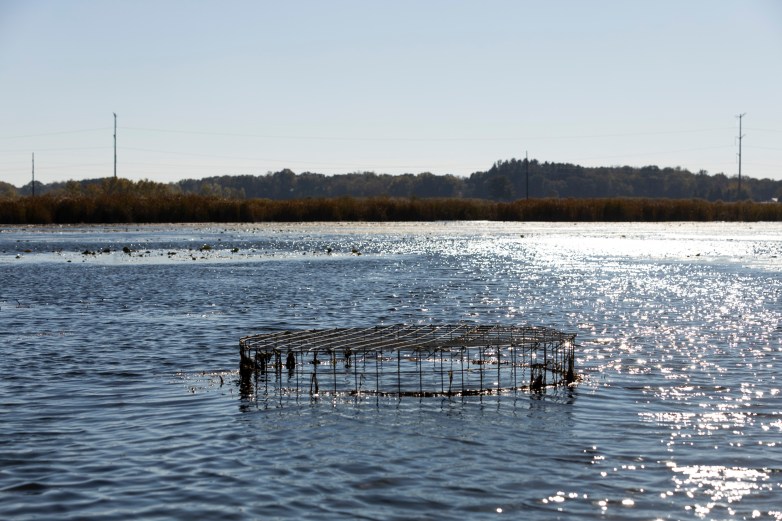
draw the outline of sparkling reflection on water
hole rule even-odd
[[[174,518],[437,519],[491,518],[562,519],[603,516],[613,519],[782,519],[782,481],[780,384],[776,379],[782,342],[782,225],[773,224],[613,224],[438,223],[382,225],[340,224],[244,226],[17,228],[0,230],[0,516],[10,519],[170,519]],[[283,406],[259,395],[241,396],[237,373],[239,336],[288,328],[359,326],[460,321],[543,324],[578,333],[578,361],[584,380],[575,388],[552,390],[540,396],[522,394],[467,399],[355,400],[300,400]]]

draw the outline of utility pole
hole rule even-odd
[[[117,179],[117,147],[117,114],[113,112],[114,118],[114,173],[114,178]]]
[[[529,152],[525,151],[525,161],[526,183],[526,200],[530,199],[529,198],[529,166],[528,153]]]
[[[739,146],[738,157],[738,181],[737,200],[739,200],[741,196],[741,183],[742,161],[742,140],[744,136],[742,133],[742,118],[747,114],[745,113],[737,115],[739,122],[739,131],[738,142]]]
[[[32,154],[32,195],[34,198],[35,194],[35,170],[34,151]]]

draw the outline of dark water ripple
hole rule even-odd
[[[486,518],[563,519],[605,517],[611,519],[781,519],[782,469],[782,410],[778,375],[782,338],[782,229],[777,225],[541,225],[494,223],[443,223],[431,225],[328,225],[248,227],[21,228],[0,230],[0,516],[4,519],[482,519]],[[584,380],[576,387],[542,394],[461,399],[312,401],[307,397],[283,405],[239,393],[237,339],[249,333],[287,329],[403,322],[453,322],[458,320],[549,325],[579,332],[579,364]],[[83,256],[84,249],[110,252]]]

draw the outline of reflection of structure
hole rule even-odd
[[[290,331],[251,336],[240,339],[242,387],[270,396],[331,395],[335,396],[366,395],[404,397],[484,395],[523,390],[539,392],[549,386],[570,384],[576,380],[574,364],[575,335],[544,327],[459,324],[455,325],[395,325],[366,328]]]

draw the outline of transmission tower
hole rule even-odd
[[[116,142],[117,134],[117,114],[113,112],[114,118],[114,173],[114,177],[116,180],[117,176],[117,150],[116,146],[117,140]]]
[[[742,119],[747,113],[743,113],[736,116],[739,120],[738,151],[738,181],[737,200],[741,199],[741,186],[742,164],[742,140],[744,136],[742,133]]]

